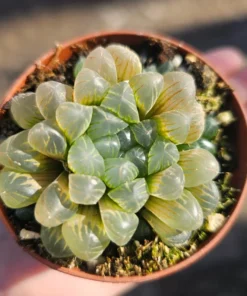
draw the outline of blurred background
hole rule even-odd
[[[165,0],[161,1],[139,0],[89,0],[0,0],[0,91],[1,97],[13,81],[29,64],[56,44],[65,41],[74,37],[98,31],[128,29],[140,31],[148,31],[172,35],[187,42],[203,51],[219,46],[230,45],[238,47],[247,53],[247,0]],[[178,274],[162,280],[139,286],[133,291],[125,295],[132,296],[166,295],[179,296],[205,296],[247,296],[247,203],[245,206],[237,223],[226,239],[210,254],[204,259],[192,267]]]

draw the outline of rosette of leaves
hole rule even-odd
[[[37,88],[35,93],[30,92],[19,94],[11,100],[11,113],[13,118],[23,131],[8,138],[0,146],[0,162],[4,167],[0,174],[0,191],[2,200],[7,207],[15,209],[23,208],[35,203],[35,218],[41,225],[41,238],[44,246],[53,257],[68,257],[73,255],[87,261],[92,260],[101,255],[111,241],[119,246],[125,245],[131,240],[137,228],[141,216],[152,226],[154,232],[169,246],[179,246],[187,242],[193,232],[202,226],[204,219],[217,208],[220,195],[219,191],[213,179],[219,174],[219,163],[210,152],[197,146],[193,149],[189,148],[201,138],[204,128],[205,116],[202,106],[196,101],[196,87],[193,77],[184,72],[172,72],[164,74],[143,71],[139,56],[128,47],[113,44],[105,48],[97,47],[81,63],[73,87],[53,81],[41,83]],[[181,150],[181,143],[187,148]]]

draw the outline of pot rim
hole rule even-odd
[[[28,248],[22,248],[30,255],[44,264],[51,268],[62,272],[68,274],[86,279],[113,283],[144,282],[152,280],[156,280],[166,276],[171,275],[188,267],[197,261],[202,258],[221,242],[233,225],[238,215],[243,204],[244,198],[247,194],[247,184],[246,180],[243,189],[234,207],[230,216],[225,223],[222,228],[215,233],[211,235],[210,239],[201,245],[197,251],[189,257],[166,269],[143,276],[117,277],[107,276],[103,276],[87,273],[77,268],[71,269],[57,265],[42,257],[36,253],[31,252]],[[107,31],[83,36],[61,44],[61,48],[68,48],[73,45],[81,43],[87,40],[99,37],[108,37],[112,35],[117,36],[125,35],[134,38],[138,36],[140,37],[156,39],[170,44],[180,48],[194,55],[214,70],[215,73],[229,86],[228,80],[216,70],[212,64],[198,51],[192,47],[183,42],[170,37],[160,35],[151,33],[147,33],[132,31]],[[26,77],[32,73],[35,69],[35,65],[39,64],[47,65],[55,53],[55,49],[49,51],[38,59],[19,76],[5,94],[4,99],[0,105],[0,109],[4,106],[25,83]],[[0,217],[15,240],[18,244],[19,239],[4,210],[3,206],[0,201]],[[246,116],[243,104],[233,90],[233,97],[239,110],[239,117],[242,121],[245,127],[245,131],[247,131]],[[63,61],[70,57],[66,55]]]

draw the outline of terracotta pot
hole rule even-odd
[[[68,274],[88,279],[100,281],[117,283],[122,282],[143,282],[148,280],[152,280],[167,276],[179,271],[191,265],[203,257],[217,245],[229,231],[236,219],[243,203],[244,198],[247,193],[246,174],[247,176],[247,155],[246,151],[247,143],[247,127],[242,105],[240,100],[232,92],[232,98],[230,101],[230,107],[238,119],[236,126],[236,143],[233,144],[237,147],[238,157],[238,166],[234,172],[233,182],[232,186],[241,190],[236,195],[237,203],[234,205],[229,218],[223,227],[200,246],[197,252],[190,257],[164,270],[145,276],[122,277],[118,278],[112,277],[103,277],[86,273],[78,269],[69,269],[55,264],[26,249],[29,254],[41,262],[52,268]],[[111,43],[119,43],[131,46],[135,46],[140,48],[144,45],[150,47],[157,43],[170,44],[178,48],[182,52],[191,53],[210,66],[210,64],[195,50],[182,42],[166,37],[156,35],[128,32],[111,32],[86,36],[71,41],[62,45],[58,57],[61,62],[65,62],[72,54],[71,47],[73,45],[78,44],[90,49],[97,45]],[[27,76],[35,70],[35,64],[52,67],[51,60],[54,55],[54,51],[52,50],[39,59],[20,76],[8,91],[1,106],[1,107],[13,97],[13,96],[25,83]],[[6,215],[4,207],[0,203],[0,216],[17,243],[19,239],[15,232]],[[224,81],[226,80],[219,75]]]

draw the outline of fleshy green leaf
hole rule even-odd
[[[182,231],[182,232],[170,227],[163,222],[159,219],[153,214],[151,212],[144,208],[141,212],[141,214],[154,230],[158,235],[163,242],[169,246],[175,247],[179,247],[187,243],[191,235],[191,231]]]
[[[164,85],[163,77],[161,74],[152,72],[147,72],[149,73],[143,73],[135,76],[131,78],[129,83],[132,88],[134,92],[135,97],[137,106],[139,111],[142,118],[146,117],[145,116],[151,109],[154,105],[160,94],[163,89]]]
[[[64,102],[67,101],[72,101],[73,95],[73,90],[70,86],[54,81],[48,81],[42,83],[37,87],[36,94],[36,102],[39,109],[44,118],[49,119],[51,119],[55,117],[55,112],[59,105]]]
[[[61,104],[56,111],[56,118],[58,125],[65,135],[69,141],[71,143],[72,143],[78,138],[85,133],[89,126],[91,121],[92,116],[93,108],[89,106],[85,106],[72,102],[66,102],[62,104]]]
[[[121,81],[128,80],[132,77],[142,72],[142,65],[139,56],[132,50],[128,47],[121,45],[115,44],[111,44],[113,45],[109,45],[106,49],[109,51],[113,58],[115,62],[117,71],[117,75],[118,81]]]
[[[74,142],[69,151],[68,156],[68,165],[71,170],[75,173],[89,175],[93,176],[100,177],[104,174],[104,160],[95,147],[91,139],[87,135],[83,135]]]
[[[11,101],[11,114],[13,118],[20,127],[24,129],[28,129],[30,128],[37,123],[43,120],[44,119],[39,110],[36,104],[36,102],[35,93],[29,92],[25,93],[24,93],[16,95]]]
[[[218,175],[220,171],[220,167],[218,162],[212,154],[206,150],[199,148],[189,150],[180,152],[180,157],[179,164],[182,168],[184,172],[185,178],[185,187],[195,187],[202,184],[206,183],[214,179]]]
[[[126,245],[129,242],[136,230],[138,225],[138,217],[133,213],[127,213],[115,203],[107,196],[105,196],[99,201],[100,211],[103,223],[107,234],[111,241],[120,246]]]
[[[125,183],[116,188],[108,192],[109,197],[115,202],[123,209],[127,212],[134,213],[138,212],[145,204],[149,197],[147,186],[146,182],[144,178],[139,178],[141,179],[136,179],[133,181]]]
[[[194,196],[188,191],[184,189],[183,195],[179,198],[175,200],[170,201],[166,201],[159,198],[154,197],[150,197],[148,201],[145,206],[152,213],[163,222],[169,226],[169,227],[183,231],[188,231],[195,230],[202,226],[203,220],[203,213],[201,208],[198,202]]]
[[[74,70],[73,68],[73,73],[75,79],[81,70],[82,70],[83,66],[84,63],[86,58],[84,56],[80,56],[76,64],[75,65]]]
[[[107,50],[100,46],[90,52],[85,61],[83,67],[86,68],[90,69],[96,72],[111,84],[115,84],[117,81],[117,72],[114,60],[113,60],[112,56]]]
[[[23,174],[10,171],[3,169],[0,173],[0,195],[3,201],[7,207],[16,209],[26,207],[30,205],[35,203],[40,195],[44,187],[46,187],[50,182],[56,178],[56,174],[52,173],[52,174],[47,173],[43,174],[33,174],[35,175],[27,174]]]
[[[65,138],[62,134],[60,130],[54,120],[49,119],[41,122],[32,127],[29,131],[28,140],[29,143],[33,149],[47,156],[52,158],[61,160],[66,158],[67,152],[67,143]]]
[[[174,200],[179,198],[182,194],[184,187],[185,180],[184,179],[184,175],[182,170],[180,166],[176,164],[174,164],[168,168],[167,169],[149,176],[147,178],[147,182],[149,190],[149,193],[154,196],[166,200]]]
[[[6,167],[15,171],[22,172],[32,173],[36,173],[40,172],[47,171],[53,168],[59,168],[59,164],[36,151],[29,145],[28,140],[28,135],[29,131],[27,130],[14,135],[10,137],[6,140],[0,145],[0,163]]]
[[[62,231],[63,236],[66,242],[74,255],[83,260],[89,261],[95,259],[101,255],[110,242],[110,240],[107,235],[104,228],[97,206],[83,206],[80,210],[73,218],[63,224]]]
[[[156,125],[156,124],[154,120],[144,120],[137,124],[132,124],[130,127],[131,130],[137,143],[138,143],[145,148],[149,148],[153,143],[157,136]]]
[[[196,93],[196,88],[194,78],[189,74],[182,72],[170,72],[163,75],[164,81],[164,88],[151,111],[147,115],[147,117],[151,117],[155,115],[161,114],[168,111],[174,110],[178,110],[182,111],[191,112],[191,107],[193,103],[194,105]]]
[[[83,175],[74,174],[70,174],[69,177],[69,193],[71,201],[72,201],[77,204],[90,205],[96,204],[103,195],[104,195],[106,188],[105,184],[97,177],[93,176]]]
[[[110,86],[108,82],[96,72],[92,70],[85,68],[80,71],[75,80],[74,89],[74,101],[80,104],[87,105],[100,105],[100,104],[104,97],[107,92],[107,91]]]
[[[54,227],[59,225],[63,223],[72,217],[78,210],[78,206],[72,202],[69,197],[68,180],[68,175],[64,172],[53,182],[45,189],[39,198],[36,204],[35,209],[35,217],[38,222],[42,225],[46,227]]]
[[[177,148],[176,145],[160,137],[156,139],[156,140],[152,146],[148,154],[148,173],[149,175],[163,170],[175,163],[177,163],[179,159],[179,153]]]
[[[45,248],[50,255],[55,258],[64,258],[68,257],[73,256],[72,252],[69,248],[63,237],[62,232],[62,226],[52,227],[54,228],[49,228],[42,226],[41,229],[41,234],[40,232],[42,242]]]
[[[136,145],[136,142],[132,133],[129,127],[126,128],[120,131],[117,135],[119,139],[120,143],[120,150],[123,151],[127,151],[132,148]]]
[[[157,126],[157,132],[162,136],[168,139],[176,144],[181,144],[185,142],[189,132],[190,126],[190,117],[184,113],[183,113],[179,111],[169,111],[156,116],[153,118],[156,122]]]
[[[105,112],[102,108],[98,107],[94,107],[93,114],[90,126],[87,132],[91,139],[95,140],[96,139],[106,136],[108,136],[116,134],[120,131],[124,129],[129,125],[114,115],[108,112]]]
[[[145,150],[141,147],[140,146],[136,146],[125,153],[124,158],[129,160],[130,161],[135,164],[139,171],[139,177],[142,177],[147,175],[147,154]]]
[[[129,123],[136,123],[140,121],[138,112],[133,92],[128,82],[127,81],[123,81],[111,87],[103,101],[101,105],[103,107],[110,111],[116,115],[120,118]]]
[[[100,138],[94,142],[94,144],[96,148],[103,158],[115,158],[119,156],[120,146],[120,144],[119,139],[117,135],[111,135],[113,136],[108,136]]]
[[[212,213],[217,207],[219,204],[220,197],[220,193],[218,188],[215,182],[211,181],[207,183],[196,187],[192,187],[188,189],[198,201],[203,211],[204,215],[204,217],[206,217]]]
[[[137,177],[139,172],[137,167],[131,162],[125,159],[121,158],[108,158],[110,159],[105,159],[105,170],[104,181],[106,185],[110,188],[115,188],[122,184],[133,180]]]
[[[213,115],[207,115],[206,118],[205,122],[205,126],[204,131],[202,137],[207,139],[210,140],[214,140],[219,130],[219,126],[220,124],[216,117]]]

